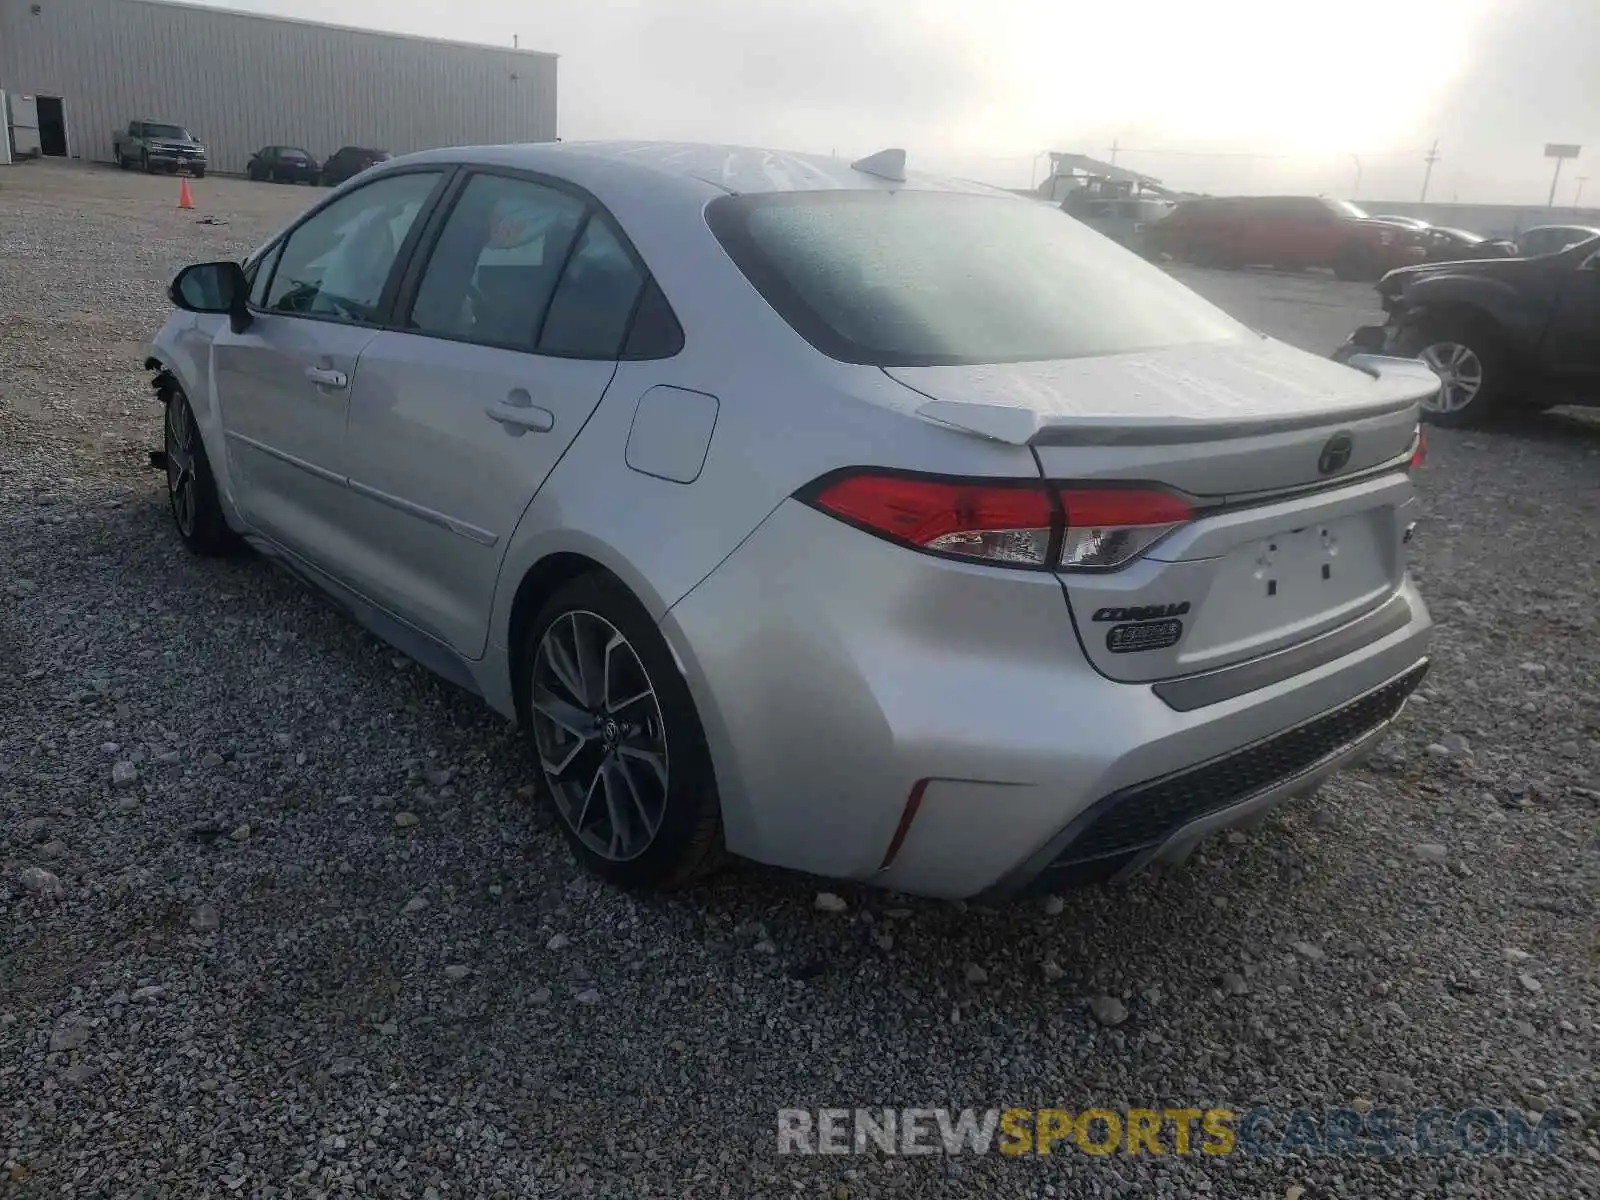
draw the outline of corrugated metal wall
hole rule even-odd
[[[213,170],[242,171],[251,152],[265,144],[294,144],[324,158],[345,143],[387,149],[396,154],[448,145],[547,141],[556,138],[556,57],[538,52],[454,44],[145,0],[0,0],[0,89],[64,97],[71,156],[110,162],[112,131],[139,117],[184,124],[207,145]]]

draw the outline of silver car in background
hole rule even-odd
[[[631,144],[513,146],[425,152],[378,165],[332,195],[246,261],[190,266],[172,284],[173,314],[147,359],[166,412],[166,474],[177,529],[196,552],[221,554],[243,540],[332,595],[388,641],[524,725],[564,831],[584,864],[620,886],[664,889],[701,878],[726,854],[936,896],[996,895],[1130,875],[1317,783],[1373,746],[1425,670],[1429,615],[1406,573],[1420,402],[1439,382],[1421,363],[1362,356],[1342,366],[1256,335],[1129,252],[1045,206],[969,183],[906,176],[898,151],[853,164],[727,147]]]

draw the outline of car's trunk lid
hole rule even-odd
[[[1296,644],[1358,617],[1391,596],[1404,576],[1404,533],[1411,520],[1412,489],[1402,470],[1417,433],[1417,401],[1439,386],[1431,371],[1410,360],[1358,358],[1356,370],[1262,339],[1099,358],[970,367],[888,368],[890,376],[930,398],[916,410],[925,418],[982,436],[1032,446],[1044,478],[1077,487],[1136,483],[1176,491],[1191,499],[1196,515],[1126,567],[1100,572],[1060,571],[1072,618],[1086,653],[1101,672],[1123,681],[1150,681],[1215,669]]]

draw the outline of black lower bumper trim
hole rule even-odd
[[[1162,845],[1187,824],[1288,784],[1337,758],[1391,721],[1429,669],[1425,659],[1395,679],[1330,712],[1209,761],[1113,793],[1086,809],[1063,834],[1065,845],[1025,890],[1031,891],[1111,878],[1136,858]]]

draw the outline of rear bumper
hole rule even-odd
[[[921,894],[955,897],[1000,894],[1133,871],[1182,854],[1200,837],[1307,789],[1369,748],[1403,703],[1402,680],[1425,659],[1431,619],[1409,580],[1395,595],[1404,619],[1374,624],[1371,639],[1297,674],[1183,711],[1161,698],[1152,685],[1110,682],[1085,662],[1058,582],[1048,575],[970,567],[896,548],[788,501],[739,550],[668,613],[662,627],[690,682],[714,757],[730,850],[757,860]],[[1060,871],[1087,858],[1066,849],[1089,830],[1122,859],[1095,851],[1094,870]],[[1394,704],[1349,708],[1389,686]],[[1200,779],[1195,797],[1171,799],[1175,783]],[[914,792],[919,802],[890,857]]]
[[[1282,801],[1315,789],[1330,775],[1369,754],[1428,670],[1428,661],[1423,658],[1406,671],[1336,709],[1195,766],[1110,795],[1088,807],[1037,854],[992,890],[998,895],[1066,887],[1088,882],[1128,878],[1156,862],[1182,862],[1205,835],[1257,818]]]

